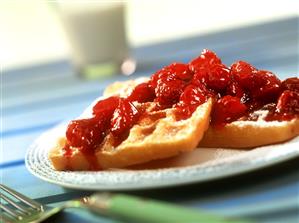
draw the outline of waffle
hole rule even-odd
[[[166,109],[159,111],[151,111],[152,102],[147,104],[148,113],[145,117],[140,119],[131,129],[128,138],[115,148],[113,145],[113,138],[111,134],[108,134],[99,148],[97,148],[94,154],[90,155],[83,154],[79,149],[73,148],[73,152],[71,156],[65,156],[62,149],[66,142],[66,138],[62,137],[58,139],[56,147],[50,151],[49,157],[53,165],[56,170],[85,170],[100,169],[121,168],[154,160],[175,156],[181,153],[195,149],[209,125],[209,118],[212,105],[212,101],[210,98],[207,102],[198,107],[191,117],[185,120],[176,121],[174,114],[174,109]]]
[[[235,121],[220,128],[216,128],[211,125],[204,135],[198,146],[201,147],[209,147],[244,148],[251,148],[271,144],[283,142],[295,137],[299,135],[299,118],[288,121],[284,121],[280,122],[276,121]]]
[[[268,122],[263,120],[253,121],[235,121],[224,126],[220,127],[213,127],[211,124],[208,129],[205,133],[198,146],[199,147],[209,147],[240,148],[251,148],[271,144],[283,142],[295,137],[299,135],[299,118],[295,118],[289,121],[270,121]],[[130,88],[132,88],[136,85],[142,81],[147,81],[147,78],[140,78],[140,79],[123,82],[117,82],[112,84],[105,89],[104,95],[108,95],[107,96],[120,93],[117,89],[122,89],[121,94],[125,95],[130,92]]]

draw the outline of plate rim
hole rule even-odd
[[[140,185],[127,183],[107,186],[106,185],[86,184],[87,185],[67,183],[69,182],[58,181],[54,179],[45,177],[34,170],[30,164],[30,153],[36,150],[42,137],[43,137],[56,129],[59,125],[40,135],[29,147],[26,152],[25,159],[25,165],[28,171],[32,174],[38,178],[50,183],[58,185],[67,188],[81,190],[106,190],[113,191],[120,190],[125,191],[140,190],[162,188],[178,186],[191,184],[196,183],[201,183],[211,181],[213,180],[226,178],[232,176],[241,175],[246,173],[251,172],[274,165],[278,164],[299,156],[299,150],[292,150],[284,154],[280,154],[274,158],[266,160],[258,159],[254,162],[250,162],[246,165],[242,165],[238,168],[233,168],[229,166],[225,171],[219,171],[220,168],[216,166],[214,173],[209,172],[209,174],[206,174],[204,178],[197,177],[197,178],[186,177],[184,178],[178,178],[177,181],[168,181],[160,180],[159,183],[151,184],[147,182]],[[189,169],[204,168],[195,164],[195,165],[183,167],[178,167],[158,169],[163,172],[170,171],[174,172],[176,170]],[[127,174],[130,172],[157,172],[159,170],[156,169],[154,170],[126,170]],[[72,173],[85,173],[85,171],[72,171]],[[91,173],[101,173],[98,171],[91,171]],[[57,171],[52,168],[51,166],[52,171]],[[292,138],[295,139],[299,136]],[[43,150],[47,151],[46,149]]]

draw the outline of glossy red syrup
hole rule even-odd
[[[288,78],[282,82],[281,86],[283,90],[287,90],[299,92],[299,78],[295,77],[291,77],[293,78]]]
[[[139,116],[139,112],[138,110],[130,100],[126,99],[121,99],[119,104],[117,108],[115,110],[113,116],[111,120],[110,132],[111,132],[115,139],[114,147],[118,145],[129,136],[129,131],[134,124],[138,121]]]
[[[155,95],[156,97],[154,101],[158,103],[158,107],[162,109],[169,108],[178,102],[181,94],[182,94],[184,89],[192,77],[192,73],[189,69],[189,65],[178,63],[173,63],[157,72],[151,77],[150,84],[151,88],[154,89]]]
[[[177,121],[189,118],[199,105],[203,104],[211,97],[214,102],[211,115],[211,124],[220,127],[237,120],[255,120],[259,118],[254,111],[263,110],[269,112],[264,119],[268,121],[279,121],[290,120],[299,116],[299,77],[293,77],[282,81],[272,72],[264,70],[259,70],[245,61],[236,61],[229,67],[223,64],[218,56],[210,50],[204,50],[201,54],[187,64],[179,63],[172,63],[153,74],[148,82],[137,85],[126,98],[114,96],[98,101],[93,108],[92,118],[71,121],[66,132],[67,142],[63,150],[66,157],[71,157],[73,153],[72,148],[79,149],[91,164],[91,169],[101,169],[94,157],[94,153],[108,134],[113,137],[115,147],[128,137],[130,129],[141,119],[148,116],[141,106],[147,102],[154,102],[156,106],[155,110],[163,110],[167,108],[174,108]]]
[[[175,105],[176,110],[175,111],[176,119],[179,120],[183,120],[189,118],[199,105],[200,105],[207,101],[208,98],[213,96],[213,95],[202,83],[201,85],[189,84],[184,90],[180,97],[180,98],[179,102]]]
[[[155,97],[155,93],[153,89],[150,87],[148,82],[144,83],[142,83],[136,86],[128,97],[128,100],[134,102],[132,101],[136,101],[140,103],[148,102],[153,101]]]
[[[247,110],[247,106],[240,101],[240,98],[228,95],[218,99],[214,105],[214,107],[211,116],[211,120],[212,124],[217,125],[225,125],[223,124],[229,123],[245,115]]]

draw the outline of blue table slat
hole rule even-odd
[[[45,125],[49,123],[53,123],[59,121],[72,119],[80,115],[79,111],[83,111],[91,102],[87,100],[82,100],[82,101],[71,103],[66,103],[59,106],[43,107],[39,109],[35,110],[24,111],[14,115],[8,115],[2,117],[3,128],[2,129],[3,137],[5,137],[6,133],[9,132],[19,131],[23,129],[28,129],[35,126]]]
[[[5,137],[1,138],[3,151],[3,157],[0,157],[0,164],[5,163],[16,160],[24,159],[26,152],[27,149],[38,136],[44,131],[50,128],[51,127],[47,127],[49,128],[41,129],[39,131],[31,132],[26,133],[28,134],[23,134]]]

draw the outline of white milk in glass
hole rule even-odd
[[[63,2],[59,4],[59,10],[63,25],[65,29],[72,53],[72,61],[81,74],[89,76],[96,75],[100,75],[104,72],[105,73],[118,72],[122,63],[128,58],[128,46],[125,25],[125,2],[120,2],[99,1],[95,2],[82,2],[78,3],[70,2]]]

